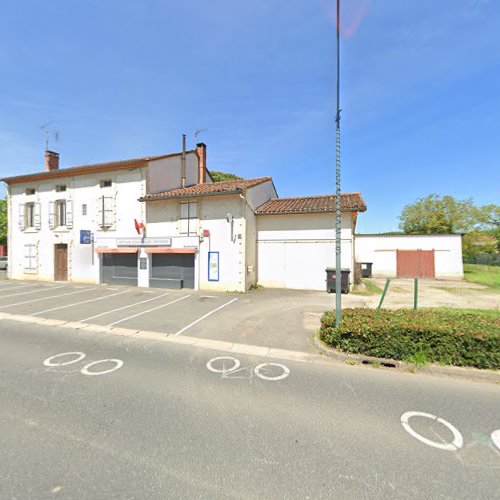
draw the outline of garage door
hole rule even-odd
[[[173,288],[189,288],[194,289],[194,254],[178,253],[152,253],[152,265],[150,283],[150,287]]]
[[[102,260],[102,279],[103,283],[112,284],[116,284],[133,286],[137,286],[137,277],[138,273],[137,268],[137,253],[103,253]]]
[[[435,278],[435,271],[434,250],[397,250],[397,277],[410,277]]]

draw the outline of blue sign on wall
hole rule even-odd
[[[91,244],[92,242],[92,238],[93,236],[91,231],[89,230],[80,230],[80,244]]]
[[[208,252],[208,281],[219,281],[219,251],[215,252]]]

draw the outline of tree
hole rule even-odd
[[[7,202],[5,199],[1,200],[0,201],[0,244],[6,244],[7,240]]]
[[[400,222],[399,226],[405,233],[414,234],[422,234],[465,233],[471,230],[479,224],[484,216],[480,208],[476,207],[471,199],[460,201],[449,195],[442,196],[435,194],[431,194],[426,197],[418,200],[415,203],[405,206],[399,218]]]
[[[210,171],[210,174],[214,182],[224,181],[231,180],[240,180],[243,178],[231,173],[227,173],[219,171]]]

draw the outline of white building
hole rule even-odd
[[[355,253],[356,261],[362,263],[372,263],[372,276],[389,277],[416,277],[439,278],[463,278],[462,243],[461,234],[451,234],[415,235],[408,234],[400,235],[388,235],[360,234],[355,236]]]
[[[60,169],[58,153],[46,151],[46,171],[7,178],[9,214],[9,278],[121,284],[158,287],[245,291],[258,282],[269,287],[325,289],[325,268],[335,266],[335,195],[298,198],[278,198],[272,179],[268,177],[214,183],[206,167],[206,145],[198,144],[195,150],[178,153]],[[354,269],[353,237],[358,213],[367,209],[360,193],[342,194],[342,267]]]

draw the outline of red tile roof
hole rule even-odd
[[[224,181],[201,184],[197,184],[189,187],[174,189],[169,191],[146,195],[139,199],[139,201],[155,201],[175,198],[198,197],[212,195],[218,195],[242,193],[247,189],[268,181],[272,181],[272,177],[263,177],[259,178]]]
[[[1,179],[8,184],[14,184],[24,182],[29,182],[61,177],[90,174],[102,172],[135,168],[146,167],[148,161],[182,155],[182,153],[167,154],[151,156],[122,160],[83,165],[53,170],[15,176]],[[195,150],[185,152],[188,153],[196,152]]]
[[[256,215],[289,214],[312,213],[328,213],[335,212],[336,195],[323,195],[321,196],[286,198],[273,198],[259,207],[256,211]],[[341,196],[341,211],[355,211],[362,212],[366,211],[366,205],[360,193],[343,193]]]

